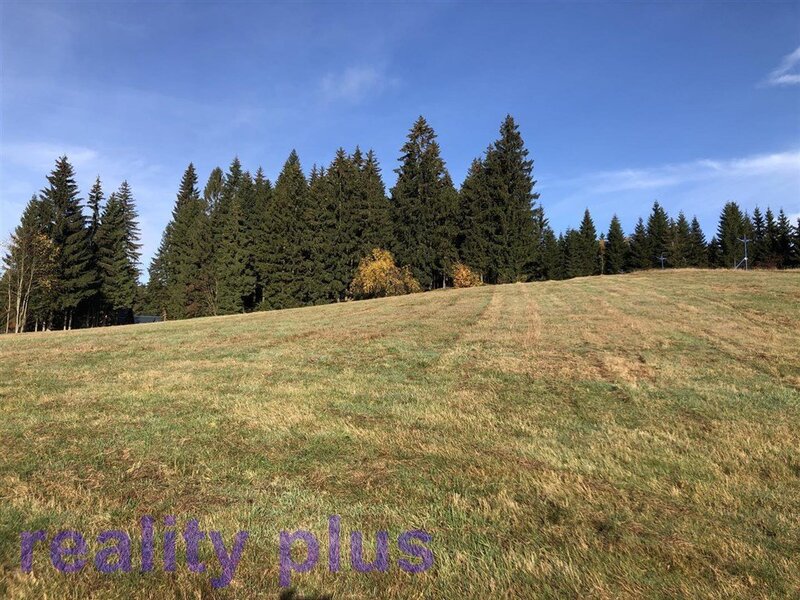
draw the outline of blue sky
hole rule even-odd
[[[307,171],[313,163],[328,164],[338,146],[375,148],[389,187],[406,132],[418,114],[425,115],[438,134],[444,157],[456,184],[460,184],[471,160],[496,138],[500,122],[508,112],[516,118],[535,164],[534,171],[544,210],[557,231],[576,225],[587,206],[601,231],[616,211],[628,232],[658,198],[672,214],[697,215],[710,238],[722,203],[734,199],[746,208],[769,205],[800,216],[800,3],[456,3],[140,3],[0,3],[1,94],[0,101],[0,239],[8,237],[30,195],[41,189],[57,155],[66,153],[76,167],[82,196],[99,173],[108,193],[127,177],[141,212],[145,268],[168,220],[181,174],[190,160],[198,167],[202,185],[213,166],[226,167],[236,154],[250,171],[261,165],[273,181],[292,148],[296,148]]]

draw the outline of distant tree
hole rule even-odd
[[[308,184],[302,171],[298,154],[293,149],[277,180],[267,212],[267,220],[271,228],[266,265],[266,279],[264,293],[264,308],[284,308],[298,306],[307,303],[306,282],[309,270],[310,250],[309,238],[313,235],[307,224]]]
[[[666,212],[659,202],[655,200],[647,224],[647,231],[648,247],[651,253],[650,260],[650,266],[655,267],[661,267],[661,261],[656,257],[669,253],[671,245],[671,232],[669,222],[669,218]],[[670,257],[670,263],[672,263],[672,257]]]
[[[768,250],[766,242],[766,223],[762,214],[758,206],[754,208],[752,219],[752,243],[749,248],[751,265],[756,266],[764,266],[765,259],[768,254]]]
[[[351,294],[357,298],[370,298],[409,294],[421,291],[419,283],[415,280],[411,271],[408,267],[399,268],[396,264],[393,256],[390,252],[380,249],[374,249],[369,256],[362,259],[350,287]]]
[[[585,210],[582,222],[578,231],[579,236],[577,240],[578,245],[575,251],[575,255],[571,257],[572,264],[571,273],[572,276],[587,276],[596,274],[600,272],[598,256],[599,252],[599,246],[595,227],[588,208]]]
[[[671,266],[679,268],[685,268],[691,266],[692,254],[692,237],[691,226],[682,211],[680,211],[677,220],[671,222],[670,226],[671,232],[671,243],[669,251]]]
[[[791,223],[788,218],[783,209],[780,209],[776,225],[776,232],[773,244],[773,250],[776,257],[779,268],[786,268],[792,265],[792,245],[793,229]]]
[[[688,266],[699,268],[704,268],[709,266],[709,260],[708,249],[703,231],[696,217],[693,217],[690,227],[688,254]]]
[[[493,236],[489,251],[489,267],[488,274],[490,282],[503,282],[526,281],[534,275],[536,243],[538,235],[534,223],[534,203],[540,196],[533,192],[535,182],[532,177],[533,161],[528,159],[528,152],[514,120],[509,114],[501,125],[499,138],[487,151],[484,161],[486,184],[489,197],[489,215]]]
[[[743,245],[739,240],[748,232],[749,224],[736,202],[729,202],[724,205],[721,213],[717,231],[716,240],[719,246],[719,254],[717,266],[725,268],[732,268],[744,257]]]
[[[792,257],[791,266],[796,268],[800,267],[800,217],[798,217],[794,227],[794,233],[792,241]]]
[[[465,264],[458,262],[453,267],[452,279],[454,288],[463,288],[476,287],[483,284],[480,275]]]
[[[606,244],[605,251],[606,258],[605,263],[605,272],[609,274],[617,274],[621,273],[625,270],[628,259],[628,245],[620,222],[616,214],[612,218],[609,228]]]
[[[481,159],[474,159],[459,192],[459,203],[458,232],[456,240],[459,256],[464,263],[479,273],[482,280],[487,273],[489,268],[489,249],[493,241],[494,232],[489,211],[490,201],[487,185],[485,168]]]
[[[552,228],[547,224],[542,230],[540,241],[539,255],[540,271],[540,278],[545,280],[552,279],[559,279],[561,276],[561,268],[562,258],[559,243]]]
[[[41,201],[34,196],[29,202],[23,213],[20,225],[15,229],[5,254],[2,258],[3,274],[2,280],[5,290],[5,333],[10,331],[12,322],[14,333],[25,332],[31,315],[35,321],[35,329],[39,328],[40,320],[46,317],[44,313],[50,306],[47,298],[54,288],[57,260],[56,251],[53,243],[46,233],[41,218]]]
[[[634,232],[630,240],[630,251],[628,257],[628,270],[646,269],[651,267],[654,255],[652,249],[650,237],[641,217],[640,217],[635,227]]]
[[[400,167],[394,171],[398,174],[397,182],[391,192],[394,224],[394,250],[400,262],[409,265],[415,277],[425,289],[440,286],[444,282],[455,255],[455,236],[457,196],[441,155],[435,132],[423,117],[419,117],[411,129],[401,150]]]
[[[712,237],[707,248],[707,263],[713,268],[719,268],[724,266],[722,260],[721,247],[720,243],[716,237]]]
[[[366,220],[361,238],[361,253],[363,257],[371,248],[380,247],[385,248],[390,247],[393,241],[392,236],[391,206],[387,197],[384,183],[382,178],[380,166],[373,150],[369,149],[362,167],[359,167],[360,177],[360,189],[365,198],[366,214]]]
[[[123,311],[130,316],[138,294],[139,260],[140,237],[134,200],[128,183],[124,180],[118,191],[111,195],[102,212],[96,236],[99,253],[99,270],[102,295],[110,310],[114,311],[115,315],[111,320],[113,324],[118,322]]]
[[[72,329],[74,316],[84,302],[93,295],[96,283],[96,276],[92,266],[92,253],[87,225],[82,210],[73,168],[65,155],[56,160],[55,168],[48,177],[49,186],[42,191],[43,200],[52,212],[53,217],[52,221],[51,238],[55,247],[57,262],[55,285],[57,289],[58,308],[62,313],[62,328]]]

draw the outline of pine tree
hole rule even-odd
[[[414,276],[423,288],[430,289],[439,285],[445,278],[450,267],[449,262],[455,258],[455,239],[457,196],[441,156],[435,133],[423,117],[419,117],[411,129],[401,150],[400,167],[394,171],[399,175],[395,187],[391,190],[394,228],[394,251],[398,264],[409,265]]]
[[[691,227],[683,212],[680,210],[677,220],[671,223],[672,240],[669,252],[671,258],[670,262],[672,266],[679,268],[685,268],[690,266],[692,241],[691,236]]]
[[[501,125],[499,139],[487,150],[484,162],[486,173],[486,184],[489,197],[489,220],[493,234],[489,250],[489,262],[488,277],[490,282],[510,282],[527,280],[533,275],[537,235],[534,225],[533,204],[540,196],[532,191],[536,183],[532,178],[533,161],[528,159],[528,153],[517,126],[509,114]]]
[[[350,187],[350,182],[346,183],[342,182],[342,173],[348,169],[337,164],[335,176],[330,177],[323,167],[312,166],[308,187],[309,203],[308,227],[315,233],[311,238],[311,264],[310,277],[312,281],[310,302],[314,303],[335,302],[344,299],[349,281],[347,280],[346,253],[339,245],[343,240],[340,225],[341,202],[348,203],[349,197],[345,190],[333,188],[342,185],[346,191]],[[352,165],[343,152],[334,159],[334,163],[342,162]]]
[[[627,270],[647,269],[652,267],[652,258],[653,254],[647,230],[641,216],[635,227],[634,232],[630,240],[630,245],[629,260]]]
[[[251,217],[252,221],[251,228],[253,237],[256,278],[256,282],[254,303],[257,307],[263,300],[263,292],[267,277],[266,268],[267,253],[269,245],[270,227],[267,220],[268,205],[271,201],[273,191],[271,182],[264,175],[263,170],[259,166],[254,179],[254,205]]]
[[[754,266],[763,266],[765,259],[768,254],[768,249],[766,246],[766,223],[762,214],[758,206],[756,206],[753,211],[752,224],[753,228],[752,233],[752,243],[749,250],[750,256],[750,263]]]
[[[745,216],[735,202],[727,202],[721,212],[716,239],[719,245],[719,266],[726,268],[733,268],[744,256],[742,243],[738,240],[746,234],[749,228]]]
[[[707,263],[713,268],[725,267],[722,260],[722,256],[721,245],[716,236],[710,240],[707,249]]]
[[[72,329],[73,318],[84,301],[93,296],[96,279],[92,267],[92,256],[89,233],[83,213],[73,170],[66,156],[62,156],[56,162],[55,168],[48,177],[49,187],[42,191],[43,199],[52,211],[53,219],[51,233],[57,256],[56,283],[58,303],[57,307],[63,314],[63,329]]]
[[[792,263],[792,239],[793,235],[792,226],[790,221],[782,208],[780,208],[776,226],[776,233],[774,245],[775,253],[778,258],[778,268],[788,268]]]
[[[795,268],[800,267],[800,217],[798,217],[794,227],[794,233],[792,241],[792,259],[791,266]]]
[[[620,222],[616,214],[612,218],[607,236],[606,249],[605,272],[609,274],[617,274],[621,273],[625,270],[628,259],[627,255],[628,251],[628,245]]]
[[[387,197],[380,167],[374,152],[370,149],[367,154],[363,166],[360,170],[361,176],[361,188],[366,200],[367,215],[365,227],[362,238],[362,257],[374,248],[380,248],[387,249],[393,245],[392,234],[391,206]]]
[[[132,194],[128,182],[123,182],[117,192],[111,194],[102,212],[96,236],[98,248],[99,261],[100,287],[103,298],[114,315],[110,320],[113,324],[121,322],[130,322],[138,291],[139,234],[136,211]]]
[[[267,276],[264,294],[264,308],[283,308],[299,306],[307,303],[306,281],[311,259],[311,251],[310,238],[313,234],[307,224],[308,185],[302,170],[297,154],[293,149],[276,182],[271,203],[268,208],[268,222],[271,228],[266,267]]]
[[[688,257],[688,267],[704,268],[709,266],[709,258],[708,249],[704,234],[698,220],[695,215],[690,225]]]
[[[542,230],[540,246],[540,258],[541,278],[547,280],[561,278],[561,266],[562,258],[558,241],[551,226],[547,225]]]
[[[661,262],[657,257],[668,254],[671,246],[671,234],[668,215],[658,201],[655,201],[647,223],[647,230],[648,246],[651,254],[650,261],[650,266],[655,267],[661,267]],[[671,256],[669,256],[669,263],[674,264]]]
[[[481,159],[474,159],[459,192],[459,231],[456,241],[460,259],[471,268],[479,273],[482,279],[489,270],[489,249],[493,239],[493,229],[489,213],[489,207],[490,201],[486,181],[486,172]]]
[[[572,263],[571,276],[587,276],[596,274],[600,272],[598,258],[599,248],[596,231],[595,227],[588,208],[584,211],[584,216],[578,231],[579,236],[577,248],[575,250],[575,255],[571,257]]]

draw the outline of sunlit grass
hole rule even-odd
[[[671,271],[448,291],[295,310],[107,329],[0,336],[0,595],[35,598],[278,597],[278,532],[306,528],[320,539],[321,560],[314,570],[291,577],[300,596],[325,593],[337,598],[704,597],[789,597],[800,588],[800,272]],[[220,530],[228,541],[241,528],[251,533],[241,563],[229,588],[215,591],[208,580],[217,566],[209,543],[202,551],[212,573],[192,574],[180,559],[177,573],[138,574],[138,521],[144,514],[199,519],[203,528]],[[93,536],[105,529],[127,529],[134,537],[133,573],[102,575],[90,567],[69,576],[54,570],[44,544],[36,553],[32,575],[19,571],[20,531],[45,528],[51,536],[64,527]],[[343,533],[363,530],[370,558],[377,530],[390,531],[390,570],[382,574],[353,572],[344,538],[340,573],[327,572],[327,517],[341,514]],[[397,535],[417,527],[433,534],[434,568],[410,575],[397,568]]]

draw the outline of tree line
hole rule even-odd
[[[313,165],[307,177],[296,152],[292,151],[273,185],[260,168],[253,175],[235,158],[226,171],[215,167],[202,189],[193,163],[183,173],[171,217],[150,267],[148,284],[140,285],[138,219],[131,187],[125,182],[106,199],[98,176],[83,205],[68,158],[59,158],[44,190],[31,198],[4,254],[1,284],[5,331],[84,327],[131,322],[134,310],[174,319],[313,305],[348,300],[360,261],[378,250],[389,250],[422,290],[452,286],[455,269],[469,270],[479,282],[490,284],[622,273],[646,268],[735,267],[744,256],[742,238],[748,237],[749,267],[787,268],[800,266],[800,220],[793,226],[783,210],[743,212],[734,201],[724,205],[716,234],[708,243],[696,217],[689,221],[682,212],[672,219],[657,201],[646,221],[641,218],[628,236],[615,215],[606,232],[598,233],[588,208],[578,228],[556,235],[545,216],[533,178],[533,165],[514,119],[508,115],[501,125],[498,138],[472,164],[460,189],[456,189],[442,157],[435,132],[422,116],[414,123],[400,152],[396,184],[387,194],[375,152],[338,150],[328,166]]]

